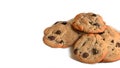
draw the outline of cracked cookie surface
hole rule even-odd
[[[104,40],[107,44],[108,52],[106,56],[102,61],[103,62],[111,62],[116,61],[120,59],[120,36],[118,31],[113,28],[109,26],[107,26],[106,30],[101,34],[100,34],[103,38]]]
[[[84,36],[83,34],[81,38],[79,38],[79,39],[75,44],[73,51],[73,53],[76,59],[79,61],[86,63],[90,63],[91,64],[99,62],[106,56],[107,52],[107,45],[106,44],[103,40],[101,36],[97,34],[84,34]]]
[[[86,32],[87,33],[99,33],[104,31],[106,27],[105,23],[100,15],[92,13],[81,13],[77,15],[76,15],[74,19],[73,24],[72,24],[75,29]]]
[[[65,48],[73,45],[75,41],[79,38],[79,35],[80,37],[82,33],[79,31],[77,31],[71,28],[73,27],[71,25],[73,20],[68,20],[70,21],[58,21],[53,25],[52,26],[45,29],[44,31],[44,35],[43,39],[44,43],[51,47],[56,48]]]

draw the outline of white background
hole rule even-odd
[[[112,67],[116,66],[119,67],[120,61],[115,62],[111,63],[105,63],[91,64],[87,64],[79,62],[75,60],[70,57],[70,48],[60,49],[62,48],[57,48],[57,49],[49,47],[44,44],[42,39],[43,37],[43,32],[46,27],[50,26],[55,22],[61,20],[68,20],[72,18],[77,14],[83,12],[93,12],[101,15],[104,19],[104,20],[107,24],[112,26],[118,30],[120,30],[120,7],[119,9],[120,4],[119,0],[0,0],[0,68],[6,67],[11,68],[21,68],[25,67],[31,68],[29,67],[36,68],[67,68],[71,67],[71,68],[75,67],[79,67],[79,68],[83,67],[96,68],[108,67]]]

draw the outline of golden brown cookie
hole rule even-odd
[[[51,47],[56,48],[63,48],[68,47],[73,45],[75,41],[79,38],[79,35],[80,37],[82,33],[73,29],[72,28],[71,24],[73,20],[68,20],[70,21],[58,21],[53,25],[52,26],[45,29],[44,34],[44,38],[43,36],[44,43]]]
[[[106,29],[103,33],[99,34],[103,37],[104,40],[107,44],[108,52],[106,56],[102,61],[103,62],[111,62],[116,61],[120,59],[120,36],[118,31],[113,28],[109,26],[108,25]]]
[[[73,24],[72,24],[74,28],[80,31],[83,31],[87,33],[99,33],[104,31],[106,27],[105,23],[100,15],[92,13],[81,13],[77,15],[76,15],[74,19]]]
[[[82,36],[75,44],[73,52],[76,59],[77,59],[82,62],[91,64],[100,62],[106,55],[107,53],[107,46],[105,42],[103,41],[102,37],[98,34],[86,34],[82,35]]]

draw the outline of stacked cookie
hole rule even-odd
[[[120,33],[118,31],[111,27],[107,25],[106,24],[100,15],[92,13],[82,13],[78,14],[72,19],[68,21],[58,21],[50,27],[46,28],[44,32],[44,38],[43,36],[44,43],[48,45],[49,46],[56,48],[64,48],[72,46],[73,48],[73,55],[77,60],[82,62],[85,63],[89,63],[91,64],[101,62],[111,62],[116,61],[120,59]]]
[[[56,48],[65,48],[73,45],[79,38],[80,35],[81,37],[82,33],[76,30],[72,29],[72,25],[71,27],[73,20],[72,18],[71,20],[67,21],[58,21],[50,27],[46,28],[44,31],[44,38],[43,36],[44,43],[51,47]]]

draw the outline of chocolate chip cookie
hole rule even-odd
[[[103,62],[111,62],[116,61],[120,59],[120,36],[118,31],[113,28],[109,26],[108,25],[106,29],[103,33],[99,34],[103,37],[104,40],[107,44],[108,52],[106,56],[102,61]]]
[[[99,62],[106,56],[107,52],[107,47],[106,43],[105,43],[100,35],[96,34],[85,34],[80,37],[82,38],[79,38],[79,39],[75,44],[73,51],[75,58],[82,62],[86,63],[90,63],[91,64]]]
[[[52,26],[45,29],[44,34],[43,40],[46,45],[47,43],[47,45],[52,47],[55,48],[63,48],[68,47],[74,44],[74,43],[79,37],[79,35],[80,37],[82,33],[79,31],[74,30],[71,25],[73,20],[68,20],[70,21],[58,21],[53,25]]]
[[[74,19],[73,24],[72,24],[75,29],[86,32],[87,33],[99,33],[104,31],[106,27],[105,23],[100,15],[92,13],[81,13],[77,15],[76,15]]]

